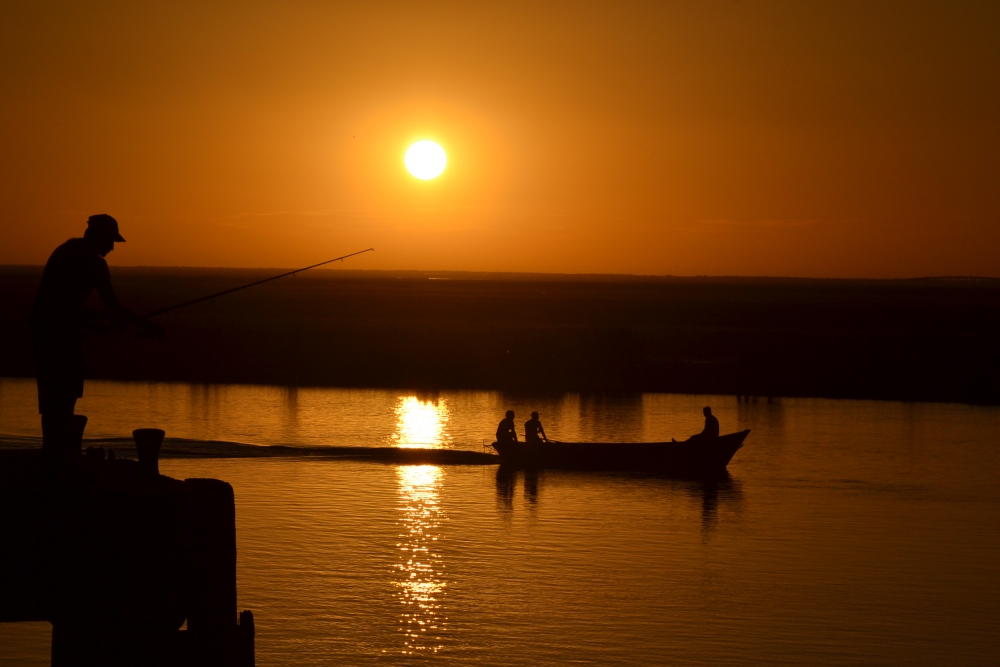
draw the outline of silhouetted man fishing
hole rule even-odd
[[[531,419],[525,423],[525,443],[538,444],[543,441],[548,442],[543,428],[540,421],[538,412],[531,412]]]
[[[504,419],[501,420],[497,428],[496,437],[496,442],[517,442],[517,435],[514,420],[515,414],[513,410],[508,410]]]
[[[142,335],[164,336],[163,328],[134,314],[119,303],[111,284],[109,269],[104,257],[114,249],[114,243],[126,241],[120,234],[117,221],[108,214],[91,215],[83,238],[69,239],[53,252],[46,264],[31,316],[39,405],[42,424],[44,457],[47,465],[55,465],[69,454],[71,424],[77,399],[82,397],[85,372],[82,343],[95,316],[106,316],[119,330],[134,324]],[[85,305],[95,288],[107,310],[106,314],[88,310]]]

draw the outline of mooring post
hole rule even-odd
[[[133,438],[136,444],[138,461],[145,474],[155,477],[159,474],[158,467],[158,461],[159,453],[165,434],[164,430],[153,428],[142,428],[133,430]]]
[[[237,607],[235,499],[232,487],[227,483],[211,479],[187,479],[184,483],[188,488],[193,551],[191,560],[190,583],[191,604],[187,622],[192,641],[205,665],[221,666],[228,665],[239,666],[252,665],[253,622],[251,614],[245,618],[248,628],[238,626]],[[250,655],[246,651],[247,633],[249,633]]]

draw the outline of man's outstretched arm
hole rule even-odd
[[[148,336],[156,336],[162,340],[165,335],[165,329],[160,325],[138,316],[119,302],[109,279],[98,284],[97,289],[100,299],[107,309],[113,323],[123,329],[129,325],[135,326],[141,335]]]

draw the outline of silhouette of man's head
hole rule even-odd
[[[87,230],[84,234],[84,238],[94,245],[99,255],[104,256],[113,250],[115,242],[125,242],[124,238],[120,235],[117,221],[112,216],[105,214],[97,214],[89,217]]]
[[[712,413],[711,408],[707,406],[703,408],[703,413],[706,417],[711,415]]]
[[[538,419],[539,417],[539,413],[537,412],[533,412],[532,411],[531,416],[534,419]]]
[[[515,414],[513,410],[508,410],[506,413],[506,417],[508,418],[512,418],[516,415]]]

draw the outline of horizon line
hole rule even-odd
[[[1000,282],[1000,276],[954,275],[898,277],[834,277],[728,274],[655,274],[587,272],[506,271],[492,270],[384,269],[317,268],[307,270],[313,272],[335,272],[370,273],[447,274],[508,276],[588,277],[648,279],[678,279],[683,280],[706,279],[761,280],[836,281],[926,281],[949,282]],[[137,264],[133,265],[112,265],[111,269],[240,271],[294,271],[294,268],[276,266],[270,267],[198,266]],[[43,269],[45,264],[0,264],[0,270],[22,268]]]

